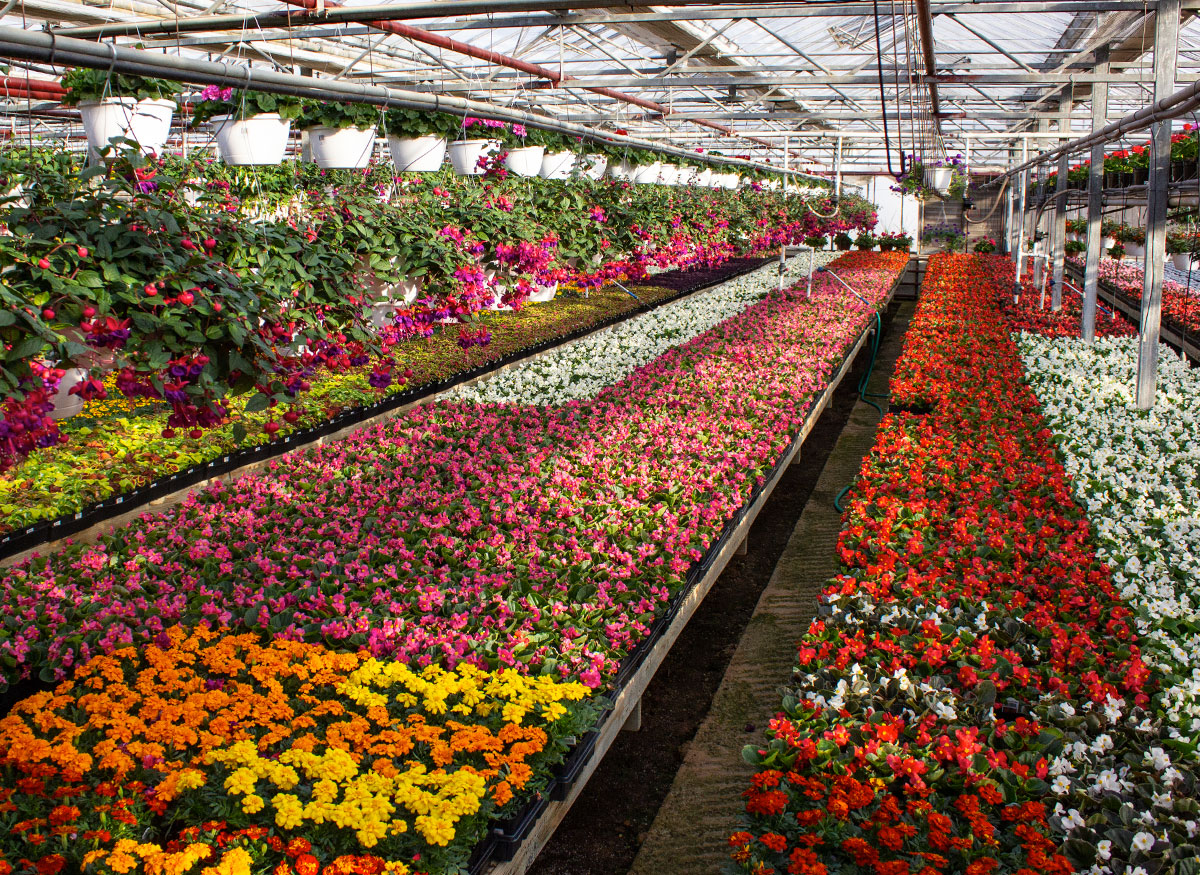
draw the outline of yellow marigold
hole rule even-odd
[[[242,809],[245,814],[254,814],[262,810],[265,805],[264,800],[260,796],[253,794],[245,796],[242,800]]]
[[[250,875],[252,859],[249,853],[241,847],[235,847],[226,851],[216,866],[207,867],[202,870],[201,875]]]

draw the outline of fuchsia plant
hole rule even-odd
[[[280,457],[265,472],[208,488],[160,517],[146,516],[92,545],[75,545],[51,557],[35,557],[4,572],[0,646],[6,684],[31,674],[61,679],[77,661],[125,643],[148,641],[172,623],[224,625],[369,651],[415,663],[511,665],[602,685],[683,585],[687,572],[778,459],[902,265],[904,257],[856,252],[838,273],[873,303],[870,308],[824,276],[815,278],[811,300],[800,290],[776,294],[655,360],[593,398],[554,408],[439,402],[320,448]]]

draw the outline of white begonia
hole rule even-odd
[[[1051,790],[1057,795],[1064,795],[1070,790],[1071,784],[1070,779],[1063,775],[1057,775],[1051,785]]]
[[[1085,825],[1084,819],[1076,809],[1070,809],[1062,816],[1063,828],[1065,831],[1070,832]]]
[[[1110,860],[1112,853],[1112,841],[1105,839],[1098,842],[1096,848],[1099,859],[1105,861]]]
[[[1155,844],[1155,837],[1152,833],[1141,831],[1134,836],[1131,845],[1133,849],[1144,852],[1149,851]]]

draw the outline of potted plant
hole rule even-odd
[[[297,125],[307,133],[313,161],[323,169],[349,169],[366,167],[373,153],[379,110],[370,104],[315,101],[305,101]]]
[[[1166,248],[1166,253],[1170,258],[1174,267],[1179,270],[1186,271],[1190,270],[1194,264],[1191,254],[1191,241],[1185,233],[1178,231],[1169,231],[1166,236],[1165,244]]]
[[[1125,254],[1125,247],[1119,242],[1107,249],[1107,253],[1110,258],[1118,261],[1122,260]]]
[[[1116,239],[1118,243],[1122,244],[1127,254],[1136,258],[1144,255],[1145,229],[1121,223],[1116,232]]]
[[[866,251],[872,250],[878,241],[874,235],[867,231],[862,231],[854,240],[855,245],[859,250]]]
[[[1134,146],[1130,151],[1129,160],[1129,172],[1131,176],[1130,184],[1135,185],[1145,184],[1148,180],[1149,168],[1149,155],[1146,146]]]
[[[1068,174],[1068,189],[1085,190],[1088,186],[1090,175],[1090,161],[1086,161],[1081,165],[1077,165],[1069,169]]]
[[[411,172],[436,172],[441,168],[447,149],[447,138],[459,130],[459,120],[449,114],[410,109],[392,108],[385,114],[384,122],[388,137],[389,149],[395,169],[398,173]]]
[[[465,117],[459,130],[462,137],[449,144],[448,150],[452,166],[456,174],[462,176],[482,175],[486,170],[486,163],[490,154],[499,150],[500,146],[498,131],[504,127],[503,123],[495,120]]]
[[[1128,168],[1127,153],[1123,150],[1118,150],[1106,155],[1103,166],[1104,180],[1104,188],[1109,189],[1121,188],[1123,182],[1123,175]]]
[[[980,254],[990,254],[995,252],[997,247],[994,239],[988,238],[984,238],[977,241],[973,247],[973,251]]]
[[[1196,178],[1197,174],[1198,150],[1200,131],[1190,123],[1184,125],[1183,131],[1172,135],[1171,140],[1171,161],[1170,180],[1174,182],[1190,180]]]
[[[895,245],[894,235],[891,233],[884,233],[878,236],[878,244],[881,252],[888,252],[892,251]]]
[[[828,244],[828,239],[822,235],[811,235],[813,236],[806,237],[804,241],[806,245],[813,249],[822,249]]]
[[[109,146],[112,140],[121,138],[135,141],[144,153],[155,153],[161,150],[167,139],[176,105],[176,98],[182,89],[178,83],[163,79],[119,74],[89,69],[75,69],[62,76],[62,85],[68,89],[61,102],[67,106],[78,106],[90,150],[97,154]]]
[[[1082,240],[1086,236],[1087,228],[1087,220],[1084,218],[1077,218],[1066,220],[1066,230],[1069,237],[1073,240]]]
[[[904,232],[896,232],[893,236],[893,247],[894,251],[905,252],[910,252],[913,240],[911,236]]]
[[[847,251],[854,245],[854,239],[844,232],[838,232],[833,239],[833,243],[836,249],[840,251]]]
[[[295,98],[250,90],[221,89],[213,84],[204,88],[194,109],[193,124],[211,121],[216,127],[218,151],[224,163],[236,166],[271,165],[282,163],[285,154],[292,122],[301,113],[301,101]]]
[[[568,179],[578,159],[572,148],[573,142],[561,133],[550,131],[537,131],[536,136],[536,142],[544,147],[544,151],[539,174],[543,179]]]
[[[1069,257],[1076,257],[1083,253],[1086,248],[1086,244],[1077,240],[1071,240],[1065,243],[1064,248],[1065,254]]]
[[[504,160],[505,168],[519,176],[528,177],[538,176],[541,168],[545,147],[531,139],[525,126],[515,122],[510,126],[506,125],[496,129],[500,140],[507,150]]]

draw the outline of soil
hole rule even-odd
[[[854,406],[857,385],[870,358],[861,354],[803,445],[802,464],[791,466],[784,474],[750,530],[748,555],[734,557],[676,642],[642,698],[642,729],[621,733],[530,872],[534,875],[627,875],[684,758],[688,746],[705,717],[739,641]],[[884,317],[885,336],[899,305],[894,303]],[[762,727],[746,726],[747,733],[761,732]]]

